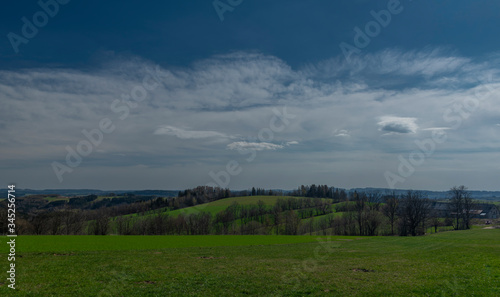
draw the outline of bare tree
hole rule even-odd
[[[292,210],[291,210],[286,213],[285,218],[285,234],[288,235],[297,235],[297,232],[300,221],[300,219],[296,213]]]
[[[259,200],[257,204],[258,208],[259,222],[262,223],[264,222],[264,216],[266,212],[265,205],[265,203],[261,200]]]
[[[108,214],[105,210],[101,210],[96,213],[96,214],[93,221],[90,223],[89,228],[89,234],[98,235],[104,235],[108,234],[110,225],[110,218]]]
[[[366,211],[365,212],[365,217],[366,235],[370,236],[374,236],[377,235],[377,230],[381,223],[381,216],[379,211],[370,209]]]
[[[421,192],[409,190],[403,197],[400,204],[399,212],[400,222],[401,222],[400,235],[406,236],[410,234],[414,236],[425,233],[425,221],[429,212],[430,204],[428,199],[423,197]],[[419,231],[419,226],[422,226],[422,230]]]
[[[33,213],[32,215],[31,213],[29,220],[31,224],[33,231],[34,235],[41,235],[46,233],[47,227],[46,219],[47,215],[44,213]]]
[[[58,235],[61,230],[61,226],[63,221],[62,214],[62,213],[58,211],[55,211],[49,214],[49,218],[47,221],[49,227],[49,231],[51,235]]]
[[[465,229],[470,229],[470,222],[473,214],[472,213],[473,208],[474,208],[476,203],[475,202],[472,198],[470,192],[466,191],[465,190],[463,197],[463,209],[464,207],[462,214],[463,224]],[[467,190],[467,188],[464,189]]]
[[[431,217],[430,224],[433,228],[434,226],[434,232],[437,233],[438,229],[438,227],[442,225],[442,222],[441,222],[437,211],[431,211]]]
[[[279,235],[279,230],[281,222],[281,218],[282,216],[280,206],[279,208],[278,204],[275,204],[272,209],[271,214],[273,219],[274,225],[276,231],[276,235]]]
[[[366,195],[369,207],[371,210],[375,210],[377,211],[379,210],[382,198],[382,196],[379,192],[375,191],[371,191],[373,192],[368,192]]]
[[[451,213],[455,220],[455,226],[454,226],[456,230],[463,229],[470,229],[470,220],[472,216],[472,210],[474,206],[474,202],[470,194],[465,186],[461,185],[452,187],[449,191],[449,205]]]
[[[382,208],[382,213],[388,218],[391,228],[391,235],[394,235],[394,225],[396,221],[397,217],[397,213],[399,205],[399,200],[394,191],[390,196],[386,198],[385,203]]]
[[[125,217],[121,216],[116,219],[116,221],[117,231],[119,235],[128,235],[132,234],[132,229],[131,218],[129,217]]]
[[[359,193],[359,195],[356,191],[353,195],[354,205],[354,209],[356,220],[358,225],[359,235],[366,235],[365,218],[364,219],[365,212],[367,208],[366,201],[367,203],[367,196],[363,193]]]

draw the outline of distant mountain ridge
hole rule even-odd
[[[48,189],[40,190],[26,189],[22,189],[16,188],[16,195],[20,197],[28,195],[49,195],[72,196],[82,196],[94,194],[100,196],[105,196],[113,193],[118,195],[127,193],[128,194],[132,194],[138,196],[153,196],[174,197],[178,195],[179,190],[133,190],[129,191],[119,190],[114,190],[106,191],[94,189]],[[3,189],[0,189],[0,193],[7,193],[7,188]]]
[[[500,201],[500,191],[469,191],[473,199],[481,200],[485,200]],[[373,191],[383,193],[390,193],[394,192],[399,195],[406,193],[409,189],[399,189],[377,188],[353,188],[346,191],[353,192],[353,191],[362,192],[369,192]],[[425,196],[429,198],[439,200],[449,198],[448,191],[440,191],[418,190]]]

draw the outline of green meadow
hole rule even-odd
[[[0,280],[0,296],[364,296],[500,296],[500,229],[474,229],[465,231],[444,232],[420,237],[365,237],[267,236],[21,236],[17,237],[16,274],[16,291],[7,288],[6,273]],[[6,238],[2,237],[0,266],[6,271],[8,266]]]
[[[230,206],[231,204],[236,203],[240,205],[257,205],[259,200],[263,201],[266,206],[269,207],[274,205],[278,199],[291,198],[288,196],[250,196],[246,197],[235,197],[222,199],[207,203],[191,207],[176,210],[168,212],[169,215],[176,216],[182,213],[187,214],[196,213],[202,211],[209,212],[214,215]]]
[[[293,198],[290,196],[248,196],[244,197],[236,197],[226,198],[190,207],[169,211],[165,208],[158,210],[148,212],[152,214],[160,212],[164,212],[171,216],[176,216],[180,214],[184,214],[186,215],[203,211],[204,212],[208,212],[214,215],[230,206],[234,203],[238,203],[240,205],[257,205],[259,201],[263,201],[266,207],[271,207],[276,203],[278,199],[282,199]],[[127,216],[137,216],[140,214],[134,213],[136,214],[124,215]],[[317,199],[321,199],[327,201],[330,199],[314,198]]]

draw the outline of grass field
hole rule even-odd
[[[267,207],[273,206],[279,198],[280,199],[292,198],[289,196],[246,196],[244,197],[236,197],[221,199],[216,201],[176,210],[168,211],[168,214],[172,216],[176,216],[180,214],[186,214],[197,213],[201,211],[209,212],[213,215],[215,215],[219,212],[225,209],[236,201],[240,205],[257,205],[258,201],[261,200],[264,202]],[[125,215],[128,216],[137,216],[138,214]],[[159,212],[156,209],[155,212]]]
[[[274,205],[279,198],[288,198],[290,197],[272,196],[248,196],[246,197],[235,197],[222,199],[204,204],[197,205],[197,206],[180,209],[169,212],[169,215],[177,216],[177,215],[182,213],[186,214],[195,213],[201,211],[209,212],[214,215],[223,210],[235,202],[241,205],[250,205],[252,204],[257,205],[258,201],[261,200],[265,203],[266,206],[270,206]]]
[[[500,230],[473,229],[475,230],[446,232],[422,237],[331,237],[329,242],[326,237],[292,236],[155,236],[128,237],[114,236],[18,236],[17,241],[17,290],[13,291],[6,286],[6,273],[0,280],[0,296],[7,296],[276,296],[500,296]],[[0,266],[7,270],[6,238],[2,237]]]

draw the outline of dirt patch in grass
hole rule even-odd
[[[362,268],[354,268],[356,269],[352,269],[352,271],[359,272],[375,272],[375,270],[370,270]]]
[[[144,280],[146,281],[134,282],[137,284],[156,284],[156,282],[154,281]]]

